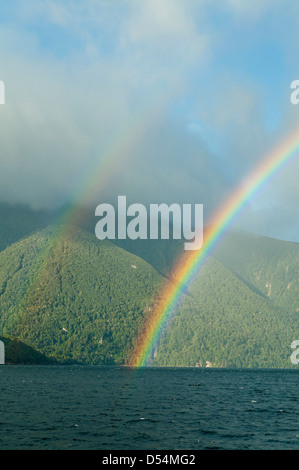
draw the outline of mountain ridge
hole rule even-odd
[[[166,279],[171,279],[170,268],[182,252],[178,241],[166,240],[136,244],[130,240],[118,242],[97,240],[95,235],[77,226],[62,227],[54,224],[26,236],[11,244],[0,252],[0,334],[12,336],[49,358],[62,363],[69,361],[87,364],[126,364],[128,359]],[[200,270],[197,277],[181,300],[176,312],[168,319],[167,328],[161,336],[158,347],[150,363],[155,366],[190,366],[211,364],[217,367],[292,367],[289,357],[291,341],[299,338],[298,305],[299,281],[298,276],[299,244],[274,239],[242,231],[232,231],[225,236]]]

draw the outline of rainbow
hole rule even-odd
[[[172,279],[166,282],[157,301],[152,314],[147,320],[138,339],[129,362],[129,366],[140,367],[147,365],[167,321],[173,313],[186,289],[208,256],[245,205],[266,183],[292,160],[299,151],[299,131],[296,130],[260,162],[250,175],[233,191],[225,202],[213,216],[204,233],[204,242],[201,250],[186,252],[181,256],[172,273]]]

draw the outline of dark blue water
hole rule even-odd
[[[185,368],[135,369],[90,366],[1,366],[0,371],[0,449],[57,449],[148,450],[241,449],[299,449],[298,393],[299,370],[238,370]]]

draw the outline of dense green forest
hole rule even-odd
[[[146,312],[157,294],[161,279],[160,275],[147,263],[134,255],[116,247],[108,241],[98,242],[95,237],[73,226],[49,228],[21,240],[0,253],[0,297],[1,321],[0,326],[2,334],[14,336],[47,355],[63,361],[72,359],[86,363],[124,363],[133,345],[136,336],[143,323]]]
[[[171,268],[182,251],[182,243],[175,240],[143,240],[99,241],[94,234],[95,219],[89,214],[74,225],[48,225],[54,215],[2,204],[0,208],[0,334],[4,339],[9,362],[64,363],[73,362],[87,364],[126,364],[138,337],[166,278],[171,276]],[[239,231],[232,231],[222,241],[218,248],[199,270],[196,277],[169,320],[151,360],[151,365],[160,366],[268,367],[294,367],[290,360],[292,340],[299,339],[299,281],[298,276],[299,244],[286,242]],[[17,223],[13,222],[14,215],[19,215]]]
[[[210,259],[205,265],[189,290],[190,296],[186,297],[171,320],[162,338],[159,348],[159,353],[152,364],[161,365],[181,366],[198,364],[202,366],[233,367],[290,367],[290,343],[299,331],[299,325],[298,314],[281,309],[272,304],[269,300],[255,293],[222,264],[216,260]]]

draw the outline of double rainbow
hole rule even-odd
[[[212,218],[204,235],[204,242],[201,250],[187,252],[180,258],[173,272],[172,280],[168,281],[162,290],[159,300],[152,314],[146,322],[132,354],[129,365],[137,367],[146,366],[151,358],[154,349],[164,328],[167,321],[173,313],[188,285],[222,236],[245,205],[258,191],[262,187],[276,174],[290,162],[295,157],[299,150],[299,132],[297,129],[293,134],[264,158],[247,179],[240,184],[233,192]]]

